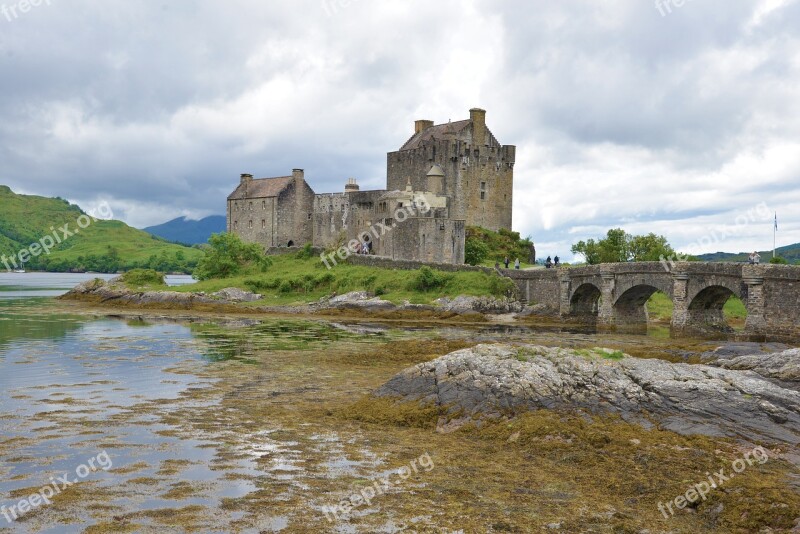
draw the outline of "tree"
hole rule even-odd
[[[489,246],[477,237],[468,237],[465,242],[465,263],[472,265],[478,265],[482,263],[489,254]]]
[[[205,255],[198,264],[193,274],[198,280],[206,280],[212,278],[224,278],[233,276],[239,273],[245,266],[254,265],[258,267],[263,271],[271,264],[271,260],[265,256],[259,245],[243,242],[236,234],[220,233],[213,234],[209,240],[209,246],[205,251]]]
[[[627,234],[624,230],[617,228],[608,231],[606,237],[597,241],[593,239],[576,243],[571,249],[573,253],[583,255],[587,263],[591,265],[603,263],[613,263],[633,261],[656,261],[674,256],[675,252],[664,236],[659,236],[653,233],[641,236]]]

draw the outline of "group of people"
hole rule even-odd
[[[560,265],[560,260],[559,256],[555,256],[555,258],[551,258],[549,255],[546,259],[545,263],[545,267],[548,269],[555,267],[558,268]]]
[[[754,251],[749,257],[749,263],[753,265],[755,265],[760,264],[761,258],[757,251]]]
[[[555,259],[548,256],[545,262],[545,267],[549,269],[554,267],[558,268],[560,265],[560,260],[559,256],[555,256]],[[514,269],[520,270],[520,261],[517,257],[514,262]],[[506,256],[503,262],[506,269],[509,269],[510,259]]]

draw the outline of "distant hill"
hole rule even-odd
[[[21,267],[19,253],[30,248],[32,244],[39,255],[28,258],[29,253],[24,253],[25,269],[63,272],[74,271],[114,272],[140,267],[146,267],[168,272],[173,271],[190,272],[203,253],[197,249],[174,244],[140,230],[131,227],[120,221],[108,220],[91,221],[79,206],[69,204],[65,199],[15,194],[8,186],[0,186],[0,257],[5,255],[10,267],[15,268],[9,257]],[[53,246],[49,254],[41,252],[41,243],[49,247],[51,242]],[[0,271],[8,269],[5,264],[0,263]],[[67,236],[61,229],[66,226]]]
[[[218,233],[225,232],[227,223],[226,217],[221,215],[215,215],[199,220],[190,220],[185,217],[177,218],[160,225],[148,227],[143,229],[144,231],[167,240],[188,245],[205,244],[213,233]]]
[[[752,251],[747,252],[733,253],[719,252],[699,255],[695,256],[701,261],[718,262],[747,262]],[[791,263],[800,262],[800,243],[777,248],[778,255],[786,259]],[[763,262],[768,262],[772,255],[772,250],[767,251],[759,251]]]

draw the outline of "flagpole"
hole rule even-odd
[[[776,242],[777,222],[777,214],[775,211],[775,216],[773,230],[773,260],[776,256]]]

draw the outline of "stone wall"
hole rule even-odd
[[[257,243],[267,246],[276,246],[276,229],[278,222],[277,198],[252,198],[244,200],[234,200],[228,201],[228,232],[238,235],[242,240],[252,243]]]
[[[765,335],[797,340],[800,340],[800,267],[780,265],[763,265],[755,268],[745,267],[746,281],[750,283],[750,294],[748,300],[752,308],[756,309],[759,304],[763,307],[763,317],[748,317],[748,326],[752,329],[762,330]]]
[[[377,254],[394,259],[406,259],[428,263],[464,264],[465,222],[446,218],[436,218],[414,217],[401,222],[394,222],[395,226],[384,236],[382,246],[377,249]]]
[[[545,307],[552,311],[558,312],[560,309],[560,294],[559,269],[540,269],[528,270],[500,269],[501,274],[510,278],[514,281],[524,301],[530,305],[540,305]]]
[[[445,173],[442,189],[444,194],[453,198],[451,217],[465,220],[468,226],[480,226],[496,231],[501,228],[512,229],[513,173],[517,148],[509,145],[502,146],[497,143],[476,145],[461,140],[440,140],[434,139],[415,149],[393,152],[387,154],[387,186],[389,190],[403,190],[410,179],[413,190],[422,191],[431,190],[426,175],[434,164],[440,165]]]
[[[487,267],[464,265],[458,265],[443,263],[431,263],[407,260],[394,260],[390,258],[374,256],[353,255],[348,260],[351,264],[388,269],[409,270],[416,270],[425,265],[437,270],[449,272],[485,272],[488,274],[495,273],[495,270]]]

